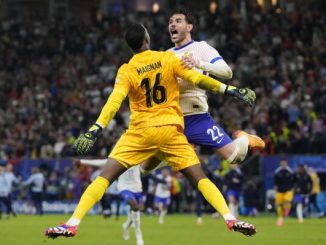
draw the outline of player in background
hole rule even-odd
[[[157,176],[152,175],[152,179],[156,182],[156,187],[155,191],[154,204],[157,209],[158,209],[159,213],[159,218],[158,223],[160,224],[164,224],[164,216],[167,214],[168,208],[171,202],[171,192],[172,178],[170,172],[167,168],[163,168],[160,173],[156,175]]]
[[[276,192],[275,202],[277,210],[277,224],[278,226],[282,226],[284,221],[283,218],[288,216],[291,208],[291,205],[293,197],[293,193],[294,175],[292,170],[288,165],[288,164],[287,160],[283,159],[280,162],[280,166],[275,170],[274,175],[274,188]]]
[[[312,181],[303,164],[298,164],[296,172],[294,176],[294,203],[296,206],[296,212],[298,220],[299,223],[303,223],[303,215],[307,208],[309,203],[309,196],[311,192],[312,188]]]
[[[20,179],[17,178],[13,172],[13,165],[11,163],[7,162],[6,166],[6,170],[5,172],[7,183],[8,181],[9,194],[8,199],[9,197],[9,203],[8,203],[10,207],[11,213],[14,217],[16,217],[16,213],[14,211],[12,207],[12,199],[13,185],[18,185],[20,183]]]
[[[138,165],[128,169],[128,170],[118,177],[118,189],[122,198],[128,203],[131,209],[127,216],[127,221],[122,224],[123,232],[123,240],[129,240],[129,229],[132,224],[134,225],[135,234],[136,238],[137,245],[143,245],[144,243],[142,233],[141,231],[140,212],[144,207],[144,198],[141,179],[141,173]]]
[[[135,24],[127,30],[125,38],[134,55],[127,64],[123,65],[119,68],[114,88],[102,110],[96,122],[86,133],[82,133],[75,142],[74,146],[78,154],[83,155],[89,153],[104,127],[106,127],[115,115],[124,100],[128,95],[131,112],[129,125],[127,130],[120,138],[111,152],[101,174],[87,187],[71,217],[65,224],[49,228],[45,231],[45,235],[51,238],[56,238],[60,236],[71,237],[76,235],[78,226],[91,207],[102,198],[103,194],[110,184],[129,168],[139,164],[150,158],[155,157],[168,163],[174,171],[181,171],[193,185],[199,189],[207,201],[227,219],[227,225],[230,230],[240,232],[247,236],[253,236],[256,232],[255,227],[251,224],[237,220],[230,212],[221,193],[211,181],[205,175],[199,163],[199,159],[183,133],[184,126],[182,113],[179,103],[179,88],[177,76],[202,88],[215,93],[221,92],[241,100],[251,106],[254,104],[256,97],[254,92],[248,88],[240,89],[233,86],[228,86],[218,81],[194,71],[185,68],[180,60],[171,52],[160,52],[149,50],[150,44],[150,38],[146,28],[140,24]]]
[[[317,173],[315,169],[311,167],[309,167],[308,170],[308,172],[311,178],[312,182],[312,191],[310,195],[308,209],[309,213],[311,213],[311,204],[314,208],[316,212],[317,210],[318,214],[318,217],[320,217],[324,216],[324,212],[318,206],[317,201],[317,197],[321,190],[320,185],[320,180]]]
[[[257,216],[258,214],[257,205],[258,207],[259,197],[259,192],[257,188],[257,186],[254,180],[249,180],[251,179],[247,180],[243,187],[243,199],[244,209],[245,207],[244,215],[249,216]]]
[[[180,90],[180,103],[184,117],[185,128],[184,132],[189,142],[196,145],[209,147],[215,149],[216,154],[227,160],[230,164],[240,164],[245,158],[249,148],[261,150],[265,147],[264,141],[257,136],[249,134],[243,131],[239,130],[234,133],[236,139],[232,141],[230,137],[214,120],[208,112],[208,107],[206,91],[193,85],[182,79],[178,79]],[[171,40],[175,47],[168,50],[175,53],[183,62],[188,68],[192,68],[201,73],[206,74],[211,74],[219,78],[232,79],[232,71],[220,55],[217,50],[210,46],[204,41],[193,41],[191,34],[195,23],[195,19],[187,10],[179,9],[172,12],[169,21],[168,27]],[[142,171],[146,173],[152,170],[151,166],[156,166],[161,163],[159,159],[151,159],[141,165]]]
[[[226,190],[226,195],[228,203],[228,205],[230,209],[232,214],[237,217],[239,214],[238,209],[239,211],[239,203],[242,192],[243,182],[243,175],[238,165],[234,164],[233,164],[228,172],[225,177]]]
[[[10,212],[12,212],[10,203],[9,198],[10,191],[9,182],[6,175],[6,163],[4,162],[0,162],[0,220],[2,217],[2,203],[6,208],[6,218],[9,219]]]

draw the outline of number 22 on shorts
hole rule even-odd
[[[217,126],[213,126],[212,128],[207,129],[207,134],[211,135],[212,139],[212,141],[216,141],[219,145],[220,144],[224,137],[224,132],[223,134]]]

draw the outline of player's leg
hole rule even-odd
[[[227,195],[228,205],[232,214],[236,217],[239,215],[238,212],[238,208],[239,208],[237,203],[237,199],[235,193],[235,191],[233,190],[228,190],[226,195],[226,197]]]
[[[168,210],[168,207],[170,203],[170,199],[169,197],[167,198],[163,198],[162,201],[162,207],[159,218],[159,224],[164,224],[164,220]]]
[[[256,228],[251,224],[242,221],[238,221],[230,211],[223,196],[216,186],[207,178],[199,164],[193,165],[181,170],[181,171],[185,176],[193,185],[197,187],[207,201],[219,212],[226,222],[230,230],[237,231],[242,233],[247,236],[253,236],[256,232]]]
[[[16,217],[16,214],[14,210],[13,211],[12,202],[12,196],[13,195],[9,194],[8,199],[8,204],[10,211],[11,214],[15,217]]]
[[[320,217],[323,217],[324,215],[324,213],[320,208],[317,203],[317,195],[318,195],[317,193],[313,193],[312,195],[311,193],[311,202],[308,207],[310,207],[310,204],[312,204],[315,209],[318,213],[319,218]]]
[[[125,190],[120,193],[120,194],[123,200],[124,199],[129,204],[130,208],[130,209],[127,215],[127,220],[122,224],[123,234],[123,239],[125,240],[129,240],[129,229],[132,223],[133,223],[132,214],[132,210],[135,209],[136,209],[137,204],[132,195],[132,192],[128,191],[129,190]]]
[[[170,141],[165,144],[161,146],[160,150],[162,151],[165,158],[174,171],[181,171],[187,179],[191,182],[193,186],[197,188],[208,202],[212,206],[220,213],[227,222],[229,229],[240,232],[248,236],[253,235],[257,232],[254,226],[250,224],[236,220],[236,219],[231,213],[222,194],[214,184],[207,178],[202,169],[199,163],[199,160],[193,148],[189,144],[181,129],[177,129],[170,137]]]
[[[164,217],[163,210],[164,210],[163,206],[163,202],[162,198],[155,196],[154,199],[154,207],[157,209],[159,217],[158,222],[159,224],[163,224],[164,222]]]
[[[109,218],[111,215],[112,214],[111,211],[110,199],[111,199],[109,194],[105,193],[100,201],[102,209],[102,213],[104,218]]]
[[[219,126],[209,114],[205,113],[206,114],[193,115],[184,117],[185,121],[185,134],[189,142],[197,145],[201,145],[209,147],[216,149],[216,153],[230,163],[235,164],[241,163],[245,158],[247,154],[249,148],[263,149],[265,145],[264,141],[257,136],[245,133],[244,131],[236,131],[234,135],[236,136],[233,142],[229,135],[225,132],[223,128]]]
[[[10,204],[9,196],[5,197],[4,196],[3,203],[6,209],[6,218],[9,219],[10,215],[11,211],[12,212]],[[1,209],[1,204],[0,207]]]
[[[79,202],[72,215],[68,221],[63,225],[55,227],[48,228],[44,234],[50,238],[55,238],[59,236],[71,237],[76,235],[77,231],[77,227],[80,223],[89,210],[101,199],[105,192],[110,182],[112,183],[115,179],[127,169],[124,165],[120,164],[117,160],[109,158],[100,176],[97,177],[86,189],[81,197]]]
[[[124,133],[116,144],[110,155],[108,160],[101,173],[88,187],[83,194],[73,214],[66,224],[59,226],[50,228],[46,230],[45,235],[51,238],[55,238],[59,236],[65,236],[67,237],[76,235],[76,228],[92,206],[101,199],[105,191],[109,185],[111,183],[130,167],[144,161],[155,154],[158,148],[153,139],[156,139],[147,133],[148,130],[151,134],[160,130],[159,128],[151,129],[147,130],[147,128],[142,130],[128,130]]]
[[[303,223],[303,199],[302,195],[298,194],[296,194],[294,198],[294,204],[296,208],[296,212],[298,220],[299,223]]]
[[[287,191],[287,193],[286,191],[284,195],[283,212],[285,213],[283,213],[285,217],[288,217],[291,209],[293,197],[293,191]]]
[[[150,173],[154,170],[158,168],[159,168],[164,165],[161,160],[155,157],[154,157],[147,159],[147,160],[140,164],[140,167],[141,173],[146,175]]]
[[[137,245],[143,245],[143,239],[141,229],[140,216],[140,212],[142,205],[142,198],[141,194],[131,192],[126,190],[121,192],[121,196],[127,201],[131,209],[130,213],[127,220],[123,225],[123,236],[124,240],[128,240],[129,238],[129,228],[132,223],[134,224],[135,234],[137,242]]]
[[[283,218],[284,212],[283,208],[284,202],[284,198],[285,194],[280,192],[277,192],[275,197],[275,201],[277,216],[277,226],[282,226],[283,224]]]
[[[133,206],[132,211],[132,218],[134,225],[135,234],[137,243],[137,245],[143,245],[144,243],[141,229],[140,212],[143,208],[143,197],[142,193],[135,193],[135,197]]]
[[[140,214],[140,210],[132,210],[131,213],[132,218],[134,225],[135,234],[137,243],[137,245],[143,245],[144,243],[141,229]]]
[[[199,225],[203,223],[202,216],[202,210],[203,198],[200,192],[197,189],[196,194],[196,198],[195,196],[196,204],[196,210],[197,220],[197,224],[199,224]]]
[[[129,240],[129,229],[132,223],[132,219],[131,210],[129,210],[127,214],[127,219],[122,225],[123,234],[122,236],[124,240]]]
[[[115,214],[116,218],[114,219],[118,220],[120,215],[120,209],[121,199],[120,195],[113,195],[115,196],[114,199],[116,203],[116,216]]]

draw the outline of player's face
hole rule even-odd
[[[192,24],[188,24],[184,15],[182,14],[175,14],[171,16],[169,22],[169,30],[171,41],[174,43],[181,43],[190,36],[190,30],[191,32],[193,26]]]
[[[281,167],[286,168],[288,165],[287,161],[283,160],[281,160],[280,165]]]
[[[163,169],[162,171],[162,175],[165,177],[169,176],[169,171],[167,169]]]

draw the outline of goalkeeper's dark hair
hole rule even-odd
[[[129,47],[134,51],[135,51],[139,50],[142,46],[143,42],[145,38],[146,30],[144,26],[140,24],[137,23],[128,28],[128,29],[125,34],[125,39]]]
[[[185,16],[186,21],[188,24],[192,24],[194,27],[196,23],[196,19],[194,15],[185,8],[182,7],[171,11],[170,16],[171,17],[173,15],[177,14],[181,14]]]

